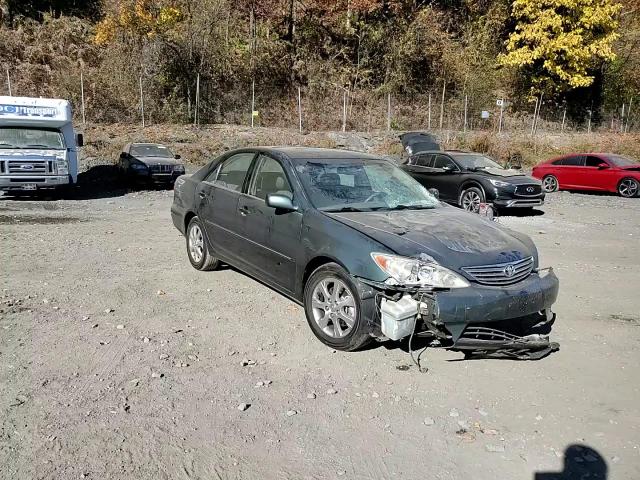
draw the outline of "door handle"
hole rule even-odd
[[[241,215],[244,216],[248,215],[249,214],[249,210],[247,206],[243,206],[238,209]]]
[[[204,191],[200,191],[198,194],[201,199],[203,199],[207,196],[206,195]]]

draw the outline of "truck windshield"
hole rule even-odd
[[[38,128],[18,127],[0,127],[0,148],[8,149],[12,148],[27,149],[65,149],[63,138],[60,132],[55,130]]]

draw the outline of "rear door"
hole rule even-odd
[[[580,155],[570,155],[562,159],[561,165],[558,166],[556,176],[561,187],[566,188],[584,188],[584,186],[580,183],[583,182],[585,172],[584,163],[584,156]]]
[[[247,179],[248,172],[255,156],[255,152],[242,152],[234,155],[223,161],[198,187],[196,193],[199,206],[198,214],[204,225],[209,242],[216,253],[222,257],[234,262],[243,263],[243,253],[238,247],[238,241],[241,237],[242,224],[238,210],[238,202]]]
[[[277,194],[289,196],[295,202],[295,196],[284,165],[277,160],[265,154],[259,154],[246,193],[240,197],[238,207],[241,217],[241,231],[246,248],[244,254],[248,262],[258,275],[270,283],[277,285],[290,292],[294,292],[296,273],[296,250],[300,245],[300,234],[302,214],[298,212],[279,212],[266,205],[267,194]]]

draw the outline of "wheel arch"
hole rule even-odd
[[[187,233],[187,229],[190,222],[192,218],[196,216],[196,214],[195,213],[191,211],[187,211],[184,216],[184,228],[185,236]]]
[[[457,199],[458,205],[460,202],[460,198],[463,191],[470,187],[475,187],[480,188],[486,200],[487,199],[487,195],[485,187],[481,183],[481,182],[475,179],[468,179],[462,183],[460,187],[458,192]]]
[[[305,287],[308,280],[311,275],[315,270],[323,265],[330,263],[335,263],[339,265],[349,274],[349,269],[341,262],[335,258],[327,255],[319,255],[310,259],[305,266],[303,273],[300,291],[303,292]]]

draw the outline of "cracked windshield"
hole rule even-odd
[[[308,163],[298,166],[297,170],[304,185],[305,190],[316,208],[329,212],[415,209],[434,208],[439,202],[430,192],[398,168],[384,161],[358,160],[347,162]]]

